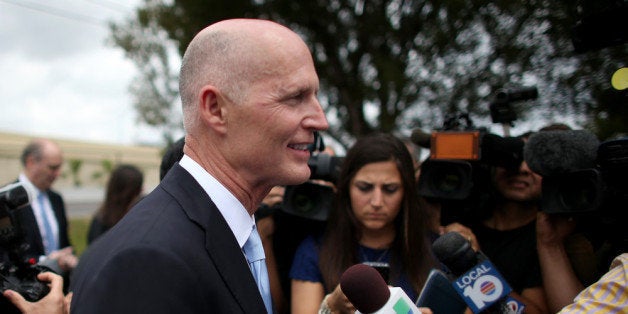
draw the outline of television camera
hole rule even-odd
[[[0,189],[0,291],[10,289],[19,293],[27,300],[32,302],[37,301],[47,295],[50,289],[46,284],[37,280],[37,275],[42,272],[47,271],[52,271],[48,267],[37,264],[37,257],[26,256],[25,252],[28,250],[29,245],[23,242],[23,235],[20,227],[19,210],[29,204],[29,196],[25,188],[19,183],[15,183],[6,186]]]
[[[507,136],[503,137],[489,132],[484,128],[476,128],[468,113],[454,113],[446,116],[442,128],[428,134],[416,129],[411,136],[412,140],[420,146],[430,148],[430,157],[422,163],[418,186],[419,195],[429,200],[434,200],[441,204],[441,224],[448,224],[455,221],[464,222],[471,218],[470,214],[479,214],[478,210],[482,208],[492,199],[490,172],[491,166],[499,166],[509,169],[518,168],[523,160],[524,141],[520,138]],[[519,89],[499,89],[490,105],[492,121],[509,127],[516,118],[515,112],[511,107],[511,103],[538,98],[538,93],[535,87],[527,87]]]
[[[628,198],[628,183],[626,179],[628,175],[628,138],[613,139],[600,143],[592,133],[582,130],[571,130],[567,131],[545,131],[532,135],[524,151],[524,157],[533,171],[543,175],[543,188],[541,204],[541,209],[548,213],[575,216],[594,214],[605,219],[614,219],[625,211],[618,211]]]
[[[606,257],[615,256],[628,249],[628,232],[625,227],[628,214],[624,207],[628,200],[628,138],[626,137],[599,142],[593,133],[583,130],[569,130],[567,131],[545,131],[534,134],[529,139],[524,150],[524,157],[531,169],[543,176],[540,210],[553,215],[562,216],[569,219],[574,219],[578,230],[587,236],[596,248],[604,247],[607,252]]]

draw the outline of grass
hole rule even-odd
[[[69,224],[69,233],[70,241],[73,245],[75,254],[79,257],[84,251],[87,246],[87,234],[91,218],[92,217],[85,217],[83,218],[78,218],[70,219]]]

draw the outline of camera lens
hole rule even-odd
[[[436,178],[434,183],[433,181],[434,188],[446,194],[451,193],[461,188],[461,185],[463,180],[461,174],[456,167],[452,169],[440,169],[443,173],[436,173]]]
[[[324,221],[327,219],[333,196],[333,190],[331,187],[308,182],[304,183],[305,184],[294,186],[288,186],[284,195],[284,199],[282,205],[282,210],[290,214],[314,220]]]
[[[574,211],[581,211],[586,210],[592,207],[593,202],[595,198],[595,191],[591,189],[590,185],[583,182],[579,182],[575,183],[568,183],[561,189],[561,193],[562,201],[567,209]]]
[[[419,194],[425,197],[429,197],[445,199],[464,199],[469,196],[473,181],[472,176],[472,170],[471,166],[468,162],[448,160],[447,161],[439,160],[434,160],[424,163],[421,169],[421,174],[419,178]]]
[[[558,186],[558,196],[565,209],[571,212],[581,212],[593,210],[598,206],[600,195],[599,184],[594,172],[586,171],[578,171],[580,172],[575,172],[565,177]]]
[[[316,195],[312,195],[308,190],[304,189],[299,191],[300,193],[295,195],[293,201],[293,206],[295,210],[300,213],[305,214],[312,212],[316,208],[316,204],[321,201],[318,200]]]

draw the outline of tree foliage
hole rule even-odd
[[[180,125],[180,121],[173,121],[176,99],[176,75],[169,71],[167,43],[174,43],[180,56],[196,33],[209,24],[226,18],[243,17],[272,19],[285,25],[301,34],[312,50],[321,83],[321,100],[330,123],[329,135],[347,146],[357,136],[374,131],[408,133],[410,129],[418,127],[430,130],[441,127],[445,116],[450,113],[467,112],[483,124],[490,124],[488,105],[497,89],[537,86],[540,99],[514,106],[521,120],[534,120],[548,123],[553,120],[571,120],[574,126],[586,126],[602,132],[626,132],[626,110],[615,110],[618,129],[606,130],[602,127],[611,110],[606,100],[626,104],[627,94],[608,90],[610,75],[624,63],[628,50],[626,45],[575,53],[572,44],[572,29],[581,17],[614,1],[580,2],[569,0],[482,1],[462,0],[320,0],[304,1],[282,0],[238,0],[224,1],[174,0],[167,3],[157,0],[146,0],[133,20],[113,27],[113,39],[139,67],[143,77],[135,83],[136,106],[145,122],[154,125]]]

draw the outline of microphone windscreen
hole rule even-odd
[[[410,138],[412,142],[421,147],[426,148],[431,148],[431,133],[427,133],[422,130],[417,128],[412,131]]]
[[[459,276],[463,274],[473,267],[478,261],[477,253],[472,249],[470,242],[457,232],[448,232],[435,240],[432,245],[433,251],[439,261],[443,263],[455,276]]]
[[[527,163],[529,168],[542,176],[547,176],[566,173],[572,171],[593,168],[596,163],[599,141],[595,135],[588,131],[584,130],[555,130],[553,131],[541,131],[530,136],[524,148],[524,159]]]
[[[370,266],[363,264],[357,264],[348,268],[342,275],[340,279],[340,284],[342,291],[357,310],[363,313],[372,313],[382,308],[390,298],[390,291],[384,279],[376,269]]]

